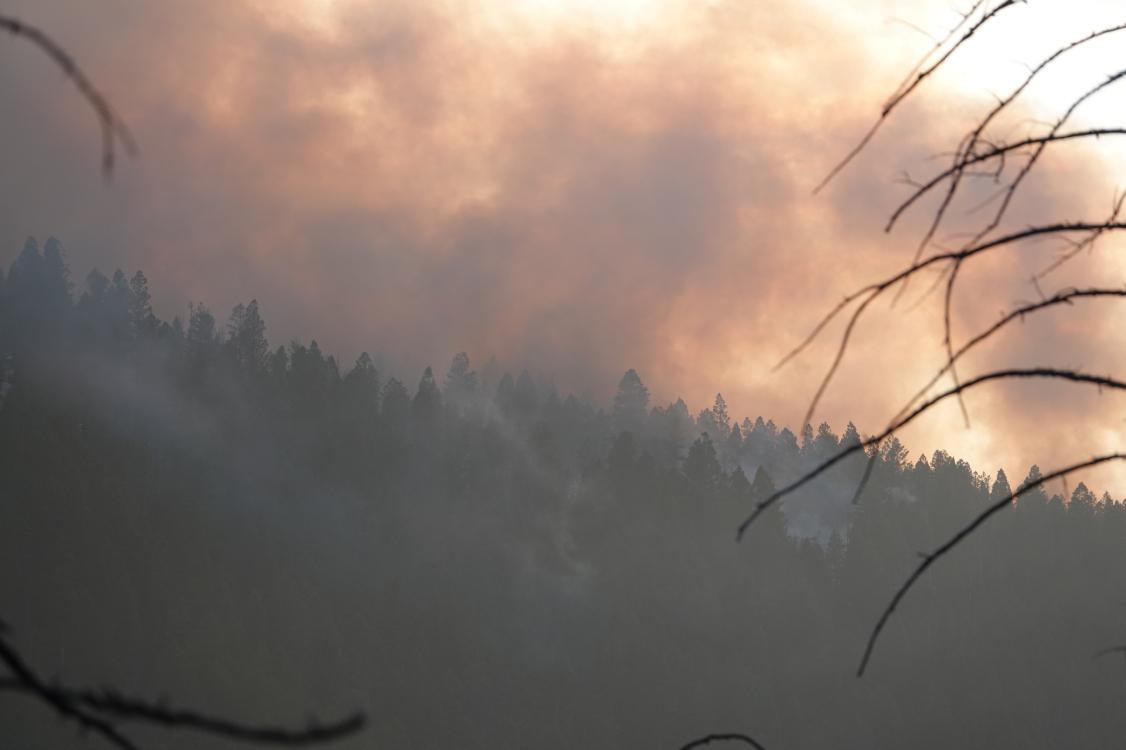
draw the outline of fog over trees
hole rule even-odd
[[[738,546],[733,532],[754,504],[862,437],[853,425],[788,428],[760,415],[731,415],[721,394],[702,410],[655,400],[638,371],[625,371],[612,402],[599,405],[558,391],[547,373],[515,372],[456,353],[448,365],[413,373],[385,371],[368,353],[344,364],[313,342],[269,341],[268,316],[252,298],[225,315],[197,303],[172,321],[155,316],[145,273],[71,273],[61,242],[30,240],[0,277],[0,580],[7,636],[42,673],[68,683],[103,684],[250,720],[364,709],[369,727],[339,747],[575,748],[674,747],[710,732],[746,732],[769,748],[874,747],[1117,747],[1126,733],[1126,671],[1115,647],[1126,641],[1126,508],[1076,480],[1064,494],[1029,491],[1004,518],[982,528],[914,590],[885,634],[864,681],[852,676],[866,633],[916,559],[984,507],[1041,475],[1034,465],[1017,476],[983,471],[942,450],[919,456],[893,437],[877,449],[874,471],[857,505],[851,499],[869,458],[858,453],[772,507]],[[92,747],[98,742],[19,695],[0,693],[4,747]],[[148,747],[225,747],[223,740],[138,730],[136,740]]]

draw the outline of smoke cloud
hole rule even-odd
[[[771,368],[843,294],[907,261],[927,215],[922,208],[890,237],[880,229],[904,188],[894,182],[898,170],[927,171],[989,101],[987,92],[944,77],[885,128],[871,150],[821,196],[809,191],[870,123],[886,93],[925,45],[912,31],[884,23],[892,12],[881,3],[846,8],[815,2],[658,3],[629,23],[506,4],[458,2],[131,3],[119,0],[86,7],[46,0],[11,2],[11,12],[50,31],[106,90],[141,141],[142,156],[122,164],[108,187],[100,185],[93,118],[45,59],[12,39],[0,44],[4,169],[0,175],[0,258],[15,257],[25,236],[55,234],[68,246],[77,277],[93,266],[145,269],[164,317],[184,312],[189,301],[205,301],[221,315],[238,301],[259,299],[273,344],[310,337],[347,358],[362,350],[381,353],[409,380],[428,363],[441,369],[456,350],[555,378],[560,388],[605,398],[625,368],[637,368],[660,402],[683,395],[696,410],[722,390],[734,412],[796,424],[826,366],[835,333],[780,373]],[[1019,478],[1033,461],[1048,467],[1123,444],[1126,434],[1114,394],[1079,393],[1053,385],[984,390],[968,397],[975,428],[966,432],[954,406],[904,436],[914,451],[941,448]],[[874,432],[940,364],[941,334],[935,296],[915,307],[922,282],[893,311],[881,306],[862,329],[817,418]],[[1121,366],[1124,338],[1110,302],[1092,302],[1032,319],[967,363],[965,373],[1005,364],[1058,364],[1103,373]],[[1068,216],[1103,217],[1114,186],[1092,152],[1076,146],[1047,161],[1010,221],[1015,226]],[[1049,246],[1006,251],[966,276],[955,332],[965,337],[1017,300],[1035,296],[1026,277],[1053,256]],[[1108,244],[1050,283],[1121,283],[1123,268]]]

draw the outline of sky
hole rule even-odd
[[[29,235],[62,239],[78,282],[91,267],[146,271],[161,316],[183,315],[190,301],[205,301],[221,319],[236,302],[259,299],[273,344],[313,338],[347,362],[366,349],[411,383],[428,363],[440,371],[463,349],[478,368],[490,357],[606,403],[623,371],[636,367],[659,404],[683,396],[695,412],[722,391],[734,415],[765,416],[795,429],[831,357],[839,327],[781,370],[773,367],[844,294],[907,263],[933,206],[923,205],[888,235],[883,223],[907,190],[901,176],[930,173],[982,113],[1055,46],[1121,20],[1111,1],[1021,4],[980,35],[900,108],[865,152],[823,192],[811,190],[872,123],[888,93],[958,15],[951,4],[926,0],[693,0],[478,0],[331,0],[65,3],[57,0],[12,0],[7,11],[43,28],[61,42],[105,91],[137,137],[142,151],[102,182],[95,118],[52,65],[28,44],[0,39],[0,154],[0,262],[8,263]],[[1001,466],[1017,481],[1033,462],[1046,469],[1126,445],[1121,395],[1043,384],[987,387],[969,395],[970,430],[954,406],[940,408],[902,436],[914,455],[942,448],[992,474]],[[940,312],[925,283],[912,286],[896,306],[876,305],[812,420],[877,432],[942,362]],[[1068,366],[1102,374],[1124,370],[1126,335],[1114,303],[1100,300],[1030,318],[966,362],[964,375],[1012,365]],[[1123,181],[1124,150],[1108,140],[1051,151],[1009,215],[1008,229],[1063,219],[1103,219]],[[1012,305],[1037,296],[1025,279],[1061,249],[1043,242],[998,254],[962,276],[953,330],[962,340]],[[1046,77],[997,131],[1003,138],[1023,134],[1126,61],[1110,37]],[[1110,239],[1042,283],[1047,292],[1070,285],[1123,284],[1126,264]],[[1076,125],[1116,125],[1126,117],[1119,90],[1077,112]],[[940,240],[949,243],[980,219],[968,202]],[[1107,470],[1088,479],[1122,497],[1126,470]]]

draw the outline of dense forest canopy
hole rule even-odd
[[[915,458],[894,438],[880,449],[874,474],[857,506],[850,501],[866,459],[845,462],[785,501],[735,545],[734,527],[754,502],[861,436],[850,423],[839,436],[825,424],[796,433],[762,417],[738,419],[721,397],[694,415],[683,401],[656,405],[638,372],[627,370],[605,408],[557,391],[550,382],[456,355],[444,372],[426,368],[418,379],[381,371],[366,352],[345,367],[315,342],[270,346],[264,314],[253,299],[220,319],[201,303],[169,322],[155,316],[145,274],[91,272],[74,284],[61,243],[29,240],[0,281],[0,584],[13,629],[47,673],[114,684],[251,716],[362,703],[374,718],[369,732],[344,746],[491,747],[659,747],[718,728],[747,730],[771,747],[992,746],[996,744],[1114,746],[1125,730],[1121,663],[1091,656],[1126,639],[1126,508],[1078,482],[1065,497],[1035,490],[977,535],[905,604],[874,663],[875,680],[853,682],[852,671],[867,628],[916,556],[1023,480],[981,473],[943,450]],[[27,742],[49,735],[51,719],[12,699],[0,701],[0,723]],[[62,727],[55,746],[83,745]],[[194,747],[197,740],[172,737],[164,747]]]

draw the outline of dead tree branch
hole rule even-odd
[[[1094,40],[1126,29],[1126,23],[1099,30],[1059,48],[1033,68],[1022,82],[1006,97],[998,102],[985,116],[972,131],[965,136],[955,154],[950,172],[951,182],[945,195],[932,220],[931,224],[916,250],[916,261],[933,238],[958,190],[961,178],[965,171],[964,167],[975,162],[966,162],[974,153],[989,125],[1020,96],[1042,72],[1067,53]],[[889,233],[903,213],[934,186],[928,186],[915,192],[893,212],[884,231]]]
[[[930,567],[968,537],[994,515],[1012,505],[1017,499],[1033,489],[1050,481],[1095,466],[1113,461],[1126,460],[1126,453],[1113,453],[1104,455],[1054,471],[991,504],[968,524],[962,528],[946,542],[931,552],[923,555],[920,563],[896,592],[876,623],[871,632],[857,671],[857,677],[864,675],[879,637],[894,611],[906,595]]]
[[[740,539],[755,519],[774,504],[850,456],[867,451],[871,454],[853,502],[866,486],[879,454],[875,449],[897,431],[948,398],[957,398],[968,427],[969,417],[962,400],[963,393],[983,383],[1015,379],[1040,378],[1125,390],[1126,381],[1081,373],[1077,370],[1048,368],[1002,369],[961,382],[956,366],[967,352],[994,336],[1011,323],[1038,312],[1083,299],[1126,297],[1126,288],[1066,288],[1047,298],[1039,291],[1038,280],[1092,246],[1104,234],[1126,228],[1119,218],[1126,196],[1116,196],[1111,217],[1101,222],[1056,221],[994,237],[1020,188],[1048,148],[1059,143],[1126,134],[1126,128],[1116,127],[1062,130],[1081,106],[1126,77],[1126,69],[1113,73],[1075,98],[1054,121],[1045,124],[1046,131],[1010,141],[987,134],[1001,113],[1008,109],[1048,67],[1070,52],[1095,40],[1126,29],[1126,22],[1092,32],[1058,48],[1032,68],[1017,87],[1001,98],[958,143],[950,166],[924,181],[910,181],[912,193],[893,211],[884,229],[889,232],[908,210],[933,190],[945,184],[945,190],[909,264],[895,274],[850,293],[817,322],[810,334],[780,361],[779,368],[807,349],[839,315],[853,308],[826,372],[820,381],[802,423],[808,423],[840,366],[857,325],[872,303],[894,285],[899,287],[898,297],[916,275],[930,268],[942,269],[938,282],[943,285],[942,320],[945,361],[934,376],[892,418],[883,432],[847,447],[758,503],[737,530]],[[960,346],[955,346],[952,333],[954,295],[960,271],[967,262],[987,252],[1024,240],[1045,237],[1063,239],[1071,245],[1058,259],[1030,279],[1042,297],[1038,302],[1019,305]],[[926,555],[892,598],[870,633],[857,673],[863,675],[882,632],[899,603],[929,569],[988,520],[1030,490],[1052,480],[1105,463],[1126,459],[1126,453],[1110,453],[1059,469],[989,505],[945,543]],[[1002,2],[984,11],[980,2],[973,5],[963,21],[976,17],[958,40],[936,56],[953,37],[938,41],[890,98],[870,130],[816,188],[816,193],[841,172],[867,145],[892,111],[928,77],[941,67],[975,33],[1014,3]],[[1002,185],[980,208],[997,201],[993,214],[958,247],[925,257],[966,177],[986,177]],[[947,374],[953,386],[929,399],[925,395]],[[1012,156],[1025,156],[1012,178],[1002,181]],[[1095,654],[1126,653],[1126,647],[1114,647]],[[1081,240],[1070,239],[1076,232],[1087,235]]]
[[[963,20],[922,59],[884,104],[879,117],[858,143],[828,174],[814,189],[812,193],[817,194],[837,176],[871,141],[879,129],[898,106],[904,100],[921,84],[938,70],[948,59],[986,24],[1004,10],[1022,2],[1024,0],[1005,0],[987,12],[964,32],[961,37],[935,60],[928,65],[927,61],[943,46],[947,43],[984,4],[981,0],[977,0],[968,13],[963,16]]]
[[[764,746],[749,736],[741,733],[718,733],[714,734],[710,734],[690,742],[679,749],[682,750],[694,750],[712,743],[727,742],[736,742],[761,750],[766,750]]]
[[[972,257],[1027,239],[1050,235],[1056,236],[1080,232],[1109,232],[1126,230],[1126,222],[1114,221],[1098,222],[1062,222],[1028,228],[958,250],[940,253],[927,257],[880,281],[868,285],[850,294],[819,321],[811,333],[776,365],[776,369],[786,364],[806,349],[828,325],[837,316],[854,302],[861,300],[848,322],[836,349],[832,363],[819,385],[803,419],[802,424],[809,423],[816,408],[843,360],[852,334],[861,316],[873,302],[891,287],[935,265],[949,263],[959,264]],[[952,350],[948,355],[947,362],[954,356]],[[951,282],[947,280],[947,290],[951,289]]]
[[[737,540],[741,540],[747,530],[759,516],[780,500],[810,482],[823,473],[847,458],[882,442],[945,400],[987,383],[1006,380],[1046,379],[1126,391],[1126,382],[1111,377],[1086,374],[1073,370],[1049,368],[1016,368],[996,371],[977,376],[934,396],[921,404],[879,434],[853,444],[839,451],[813,469],[756,504],[752,512],[738,527]]]
[[[125,696],[111,688],[96,690],[70,688],[47,682],[31,668],[0,631],[0,660],[12,675],[0,680],[0,689],[24,694],[55,710],[61,717],[98,736],[122,750],[139,750],[139,746],[118,729],[118,723],[143,723],[171,729],[186,729],[242,742],[294,747],[325,743],[354,734],[364,727],[366,720],[363,714],[355,713],[341,720],[325,724],[313,722],[301,729],[248,725],[192,711],[167,707],[163,704]]]
[[[16,37],[25,39],[45,53],[74,85],[92,108],[97,117],[101,131],[102,149],[102,171],[106,178],[111,177],[115,164],[116,144],[120,145],[128,155],[133,156],[138,152],[137,144],[130,131],[106,98],[65,50],[43,31],[12,16],[0,15],[0,30],[6,31]]]

